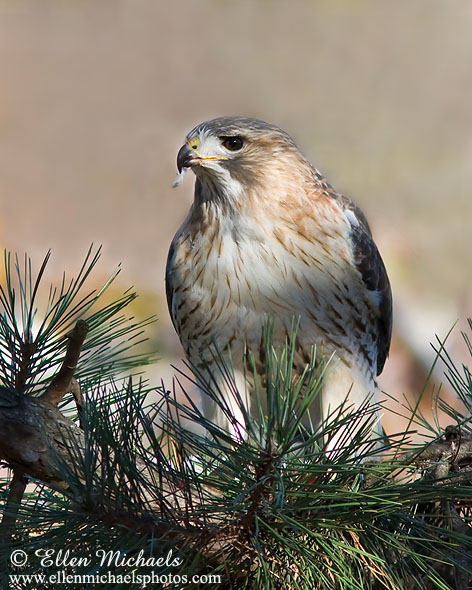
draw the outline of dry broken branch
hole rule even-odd
[[[78,320],[72,331],[67,334],[69,342],[64,360],[60,370],[42,396],[41,399],[57,406],[67,392],[72,392],[76,400],[80,403],[80,392],[77,388],[77,383],[74,379],[74,375],[76,370],[82,347],[89,329],[87,323],[83,320]]]

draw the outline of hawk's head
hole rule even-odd
[[[186,142],[179,151],[177,161],[179,172],[186,168],[191,168],[197,176],[197,191],[204,190],[206,199],[216,198],[224,196],[236,198],[244,191],[257,189],[258,185],[264,184],[265,190],[291,182],[303,171],[303,175],[307,174],[311,177],[312,169],[288,134],[276,126],[260,120],[241,117],[222,117],[202,123],[196,127],[187,135]]]

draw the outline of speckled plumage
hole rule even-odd
[[[237,381],[250,406],[250,390],[243,378],[245,346],[254,351],[260,350],[264,323],[268,314],[274,318],[274,344],[282,346],[295,318],[300,320],[296,364],[301,370],[309,359],[312,345],[322,347],[325,354],[335,354],[338,361],[323,387],[321,418],[342,403],[348,393],[351,402],[358,406],[377,389],[376,377],[382,370],[389,349],[391,329],[391,292],[386,272],[364,216],[350,200],[337,193],[302,155],[290,137],[277,127],[258,120],[226,117],[203,123],[190,132],[179,154],[179,168],[190,167],[197,174],[194,202],[186,219],[174,237],[168,257],[166,282],[170,315],[188,358],[197,367],[204,357],[211,365],[212,357],[208,345],[213,338],[222,352],[230,348]],[[225,421],[215,406],[204,400],[204,409],[209,417],[225,427]],[[235,150],[225,147],[239,142],[241,137],[243,147]]]

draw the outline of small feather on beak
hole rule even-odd
[[[179,187],[182,182],[186,173],[187,173],[188,169],[189,168],[184,167],[178,172],[174,181],[172,185],[172,189],[173,188]]]

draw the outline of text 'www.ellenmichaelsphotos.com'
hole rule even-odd
[[[37,549],[29,555],[21,549],[14,550],[10,557],[11,564],[24,572],[9,575],[11,588],[21,584],[35,587],[39,584],[98,584],[102,585],[111,584],[117,584],[136,585],[142,588],[158,584],[176,588],[184,588],[188,585],[197,583],[203,585],[220,583],[222,579],[221,575],[211,574],[201,574],[189,576],[178,572],[179,567],[183,565],[183,559],[173,554],[171,549],[165,557],[147,557],[142,549],[137,555],[130,556],[119,550],[108,550],[98,549],[93,557],[76,556],[69,550],[40,549]],[[40,566],[45,569],[48,573],[27,573],[28,562],[32,560],[33,555],[35,562],[38,558]],[[88,570],[87,573],[77,573],[77,568]]]

